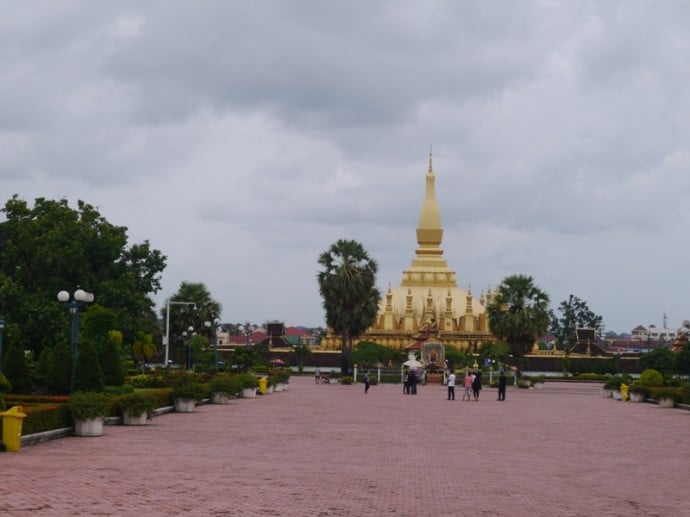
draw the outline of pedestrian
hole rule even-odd
[[[500,372],[498,383],[498,401],[504,401],[505,399],[506,387],[506,378],[505,373],[502,369]]]
[[[403,373],[403,393],[406,394],[410,394],[410,373],[408,369],[406,368]]]
[[[365,394],[367,394],[370,387],[370,383],[369,372],[367,371],[364,375]]]
[[[417,371],[413,369],[410,373],[409,381],[410,385],[410,393],[416,395],[417,393],[417,381],[418,379],[417,375]]]
[[[455,400],[455,387],[456,377],[455,372],[451,370],[449,375],[448,378],[447,384],[448,392],[448,400]]]
[[[476,401],[478,401],[479,395],[482,388],[481,371],[478,370],[474,375],[474,378],[472,384],[472,389],[475,402]]]
[[[464,380],[463,402],[465,400],[471,400],[473,380],[472,372],[468,371],[467,370]]]
[[[317,366],[315,370],[315,383],[318,384],[321,382],[321,375],[320,368]]]

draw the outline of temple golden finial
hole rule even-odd
[[[429,155],[429,159],[428,174],[433,174],[432,159],[432,146],[430,145]]]

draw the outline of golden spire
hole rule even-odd
[[[435,175],[433,170],[431,149],[430,151],[428,171],[426,175],[426,186],[425,195],[420,212],[417,234],[418,247],[416,251],[417,257],[414,262],[421,261],[417,265],[440,266],[445,267],[445,262],[442,258],[442,251],[440,247],[442,240],[443,230],[441,224],[440,210],[436,199],[435,190]]]

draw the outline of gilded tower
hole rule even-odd
[[[412,347],[428,340],[463,349],[475,350],[481,343],[495,340],[488,329],[485,306],[491,299],[492,293],[490,288],[477,299],[473,297],[470,286],[466,291],[458,287],[455,272],[448,267],[441,248],[443,233],[440,212],[435,193],[435,176],[430,153],[428,168],[425,179],[425,193],[420,212],[416,235],[418,244],[410,267],[403,271],[400,285],[394,288],[390,286],[382,297],[376,322],[360,339],[374,342],[402,350]],[[329,336],[322,343],[322,349],[340,349],[339,336]]]

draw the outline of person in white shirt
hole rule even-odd
[[[447,385],[448,391],[448,400],[455,400],[455,388],[456,376],[454,372],[455,371],[450,371],[450,373],[448,377]]]

